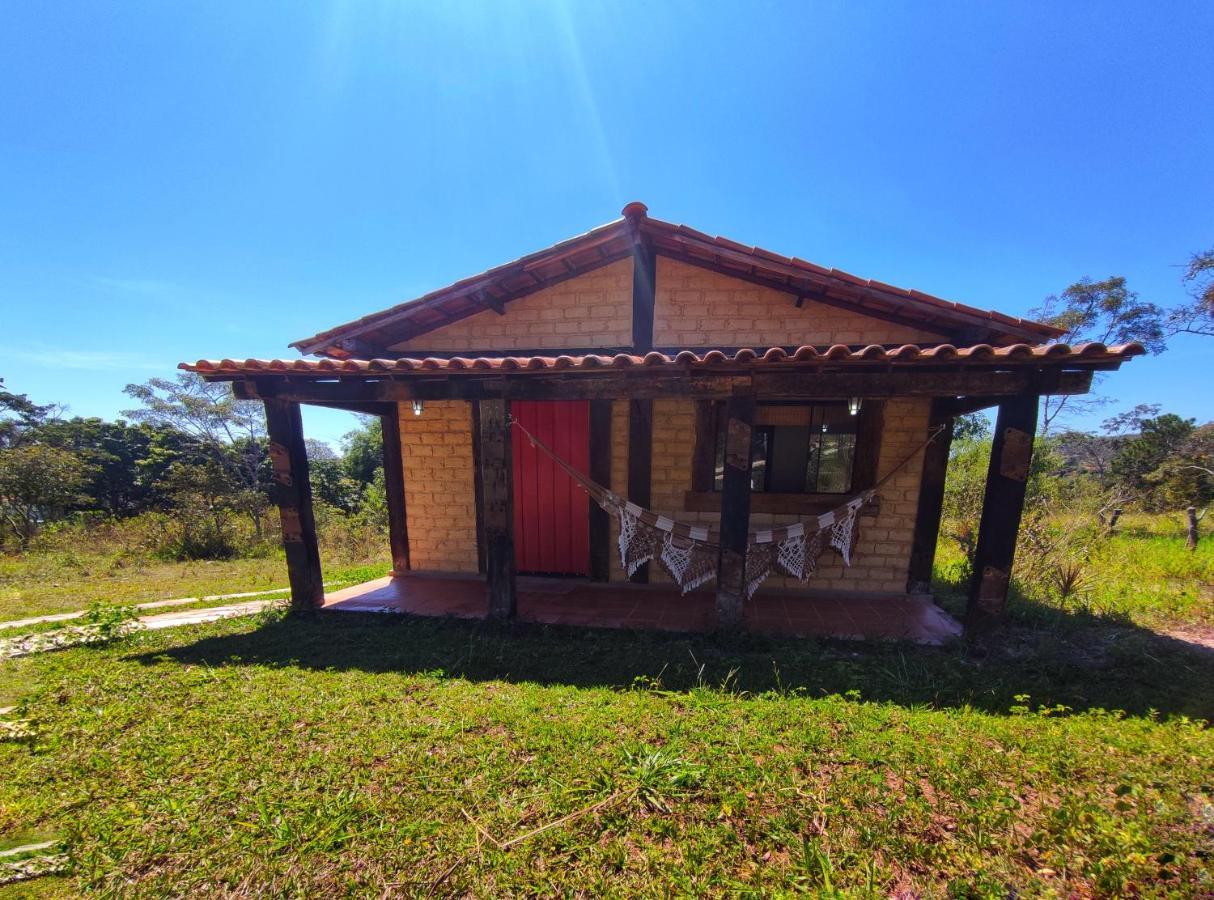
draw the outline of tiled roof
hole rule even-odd
[[[980,344],[964,347],[908,344],[893,348],[872,345],[858,349],[839,344],[822,350],[807,345],[790,352],[782,348],[754,349],[746,348],[730,353],[718,350],[703,352],[682,351],[673,355],[654,351],[646,354],[524,356],[378,359],[208,360],[180,364],[179,368],[208,376],[230,376],[268,374],[315,376],[367,376],[414,373],[475,374],[487,371],[518,372],[565,370],[704,368],[710,369],[847,364],[969,364],[1004,365],[1118,363],[1146,352],[1141,344],[1136,342],[1107,347],[1102,343],[1033,345],[1019,344],[1003,347]]]
[[[1062,332],[1051,326],[944,299],[916,290],[906,289],[698,231],[690,227],[649,217],[645,205],[634,201],[624,208],[624,217],[570,239],[419,297],[363,317],[290,344],[306,353],[339,352],[338,341],[370,335],[386,328],[398,329],[392,340],[414,337],[486,309],[499,309],[512,299],[630,254],[636,239],[650,240],[658,253],[693,261],[735,276],[761,277],[779,289],[852,306],[859,312],[910,318],[928,326],[988,330],[992,342],[1058,338]]]

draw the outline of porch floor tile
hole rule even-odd
[[[906,640],[922,644],[942,644],[961,635],[961,625],[925,596],[896,597],[871,595],[768,593],[760,592],[744,606],[744,628],[753,632],[792,636],[814,636],[882,640]],[[714,594],[710,591],[697,591],[686,595],[666,586],[601,584],[572,579],[518,578],[518,620],[547,624],[692,632],[711,631],[715,624]],[[401,577],[387,577],[326,594],[325,610],[365,612],[399,612],[433,617],[484,618],[487,609],[486,586],[483,578],[424,575],[409,575]]]

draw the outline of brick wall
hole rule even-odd
[[[481,312],[391,347],[393,351],[422,350],[447,351],[506,351],[531,348],[620,347],[631,345],[632,259],[627,258],[506,303],[504,316],[492,311]]]
[[[660,256],[657,260],[654,337],[656,347],[690,346],[753,347],[847,344],[942,342],[942,335],[891,323],[809,300],[798,310],[792,295]]]
[[[422,416],[414,416],[410,405],[398,404],[401,436],[411,568],[415,569],[475,573],[477,569],[476,517],[471,418],[471,404],[466,401],[426,401]]]

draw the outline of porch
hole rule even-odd
[[[903,641],[938,646],[962,635],[962,626],[925,595],[840,594],[836,592],[772,591],[761,591],[744,606],[742,628],[748,632],[784,636]],[[715,596],[711,589],[682,594],[671,586],[588,582],[584,580],[518,576],[516,619],[533,623],[582,627],[661,630],[675,632],[710,632],[716,627]],[[325,594],[323,609],[330,611],[367,612],[397,612],[420,616],[483,619],[488,615],[485,578],[410,573],[396,578],[391,576]]]

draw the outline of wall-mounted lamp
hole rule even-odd
[[[421,401],[416,399],[412,401],[412,409],[415,416],[421,416],[424,408],[422,399]]]
[[[848,413],[853,416],[857,415],[860,410],[862,401],[860,397],[852,397],[848,399]]]

